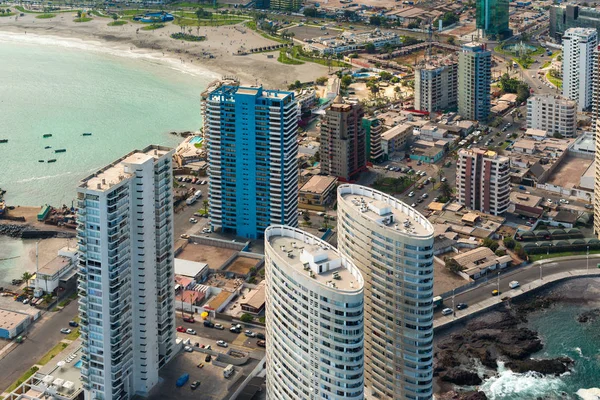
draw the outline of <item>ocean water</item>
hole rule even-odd
[[[168,131],[198,130],[201,125],[199,95],[217,75],[208,71],[190,68],[174,60],[163,59],[161,54],[140,54],[127,48],[117,50],[95,42],[86,42],[49,37],[0,32],[0,139],[9,139],[8,143],[0,144],[0,187],[7,190],[6,199],[9,204],[35,206],[48,203],[53,205],[72,204],[78,180],[128,152],[152,144],[175,146],[182,140]],[[55,163],[39,162],[39,160],[57,159]],[[65,153],[53,153],[58,148],[67,149]],[[83,137],[82,132],[92,132],[93,136]],[[53,134],[51,138],[43,139],[42,134]]]
[[[577,321],[577,316],[586,311],[600,307],[600,279],[581,279],[565,282],[540,294],[559,294],[565,296],[566,301],[558,303],[549,309],[533,313],[528,316],[527,326],[540,334],[545,347],[532,358],[550,358],[567,356],[574,360],[572,370],[560,376],[544,376],[534,373],[521,374],[512,372],[499,363],[498,376],[486,380],[480,388],[492,400],[551,399],[567,399],[578,400],[582,398],[576,393],[581,389],[600,388],[600,320],[582,324]]]

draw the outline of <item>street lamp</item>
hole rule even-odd
[[[542,271],[542,264],[540,264],[540,280],[543,280]]]
[[[500,272],[498,272],[497,288],[498,293],[498,297],[500,297]]]
[[[455,288],[453,288],[452,302],[453,318],[455,318]]]
[[[587,246],[586,257],[586,271],[589,271],[589,245]]]

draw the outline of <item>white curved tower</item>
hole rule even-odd
[[[417,211],[393,197],[372,189],[357,185],[340,185],[338,189],[338,246],[340,253],[353,261],[359,269],[365,280],[365,392],[369,398],[392,399],[430,400],[432,396],[433,350],[433,226]]]
[[[364,378],[363,373],[364,356],[363,351],[363,279],[359,270],[346,258],[340,255],[336,249],[327,243],[303,231],[289,226],[276,225],[265,229],[266,280],[267,284],[266,309],[267,359],[267,400],[340,399],[363,399]]]

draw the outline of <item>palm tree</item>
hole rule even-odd
[[[395,100],[397,100],[399,95],[400,95],[401,91],[401,87],[399,86],[395,86],[394,89],[394,96]]]
[[[29,286],[29,280],[34,276],[28,272],[24,272],[22,276],[22,280],[26,282],[26,286]]]
[[[115,14],[112,14],[112,19],[116,22],[118,20],[118,16],[115,12]]]
[[[205,214],[208,214],[208,209],[209,201],[205,199],[204,201],[203,199],[203,203],[204,209]]]
[[[80,18],[82,17],[82,13],[79,9],[77,12],[77,17]]]

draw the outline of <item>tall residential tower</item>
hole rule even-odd
[[[326,399],[335,400],[364,398],[364,378],[363,374],[364,352],[363,278],[358,268],[328,243],[296,228],[274,225],[265,230],[265,263],[267,288],[266,303],[266,331],[269,342],[267,348],[267,394],[269,400],[295,400]]]
[[[365,281],[365,393],[368,398],[403,400],[428,400],[432,399],[433,354],[433,225],[417,211],[393,197],[369,188],[357,185],[341,185],[338,189],[338,248],[341,254],[347,257],[358,267]]]
[[[482,31],[484,37],[499,40],[503,40],[512,36],[512,32],[509,28],[509,0],[477,0],[476,5],[476,28]]]
[[[487,50],[484,44],[472,42],[463,45],[459,55],[458,101],[458,112],[463,118],[471,120],[483,121],[487,120],[490,110],[491,57],[491,52]]]
[[[415,109],[423,111],[432,112],[441,111],[449,109],[456,109],[457,105],[458,81],[458,63],[454,60],[449,60],[443,65],[427,65],[420,67],[415,70]]]
[[[158,370],[173,356],[175,349],[173,203],[172,180],[172,149],[150,146],[143,150],[130,153],[81,181],[77,189],[77,240],[80,253],[78,272],[79,308],[83,352],[81,372],[86,400],[107,400],[128,399],[137,394],[145,397],[159,380]]]
[[[598,42],[598,34],[596,29],[588,28],[571,28],[566,30],[563,39],[563,96],[577,102],[578,110],[581,111],[591,107],[593,98],[593,81],[595,52]]]
[[[222,86],[205,96],[203,105],[204,131],[208,146],[210,215],[213,228],[233,232],[242,237],[259,238],[270,224],[298,225],[298,146],[297,141],[298,109],[293,92],[266,90],[261,87]]]

